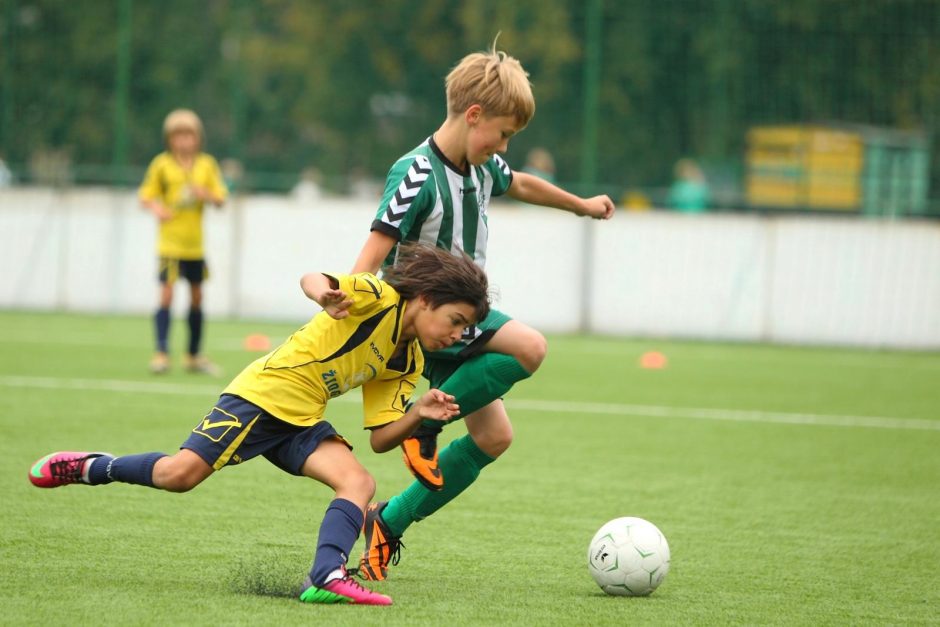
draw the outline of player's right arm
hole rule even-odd
[[[384,283],[372,274],[364,273],[352,275],[313,272],[304,275],[300,282],[301,288],[306,296],[318,303],[329,316],[338,320],[353,315],[369,316],[392,304],[385,296]]]
[[[161,222],[169,220],[173,216],[172,211],[168,208],[158,199],[148,199],[144,200],[141,200],[142,207],[154,215]]]
[[[372,230],[369,235],[352,270],[353,274],[364,272],[376,274],[394,246],[398,242],[393,237],[377,230]]]
[[[365,272],[376,274],[397,243],[406,239],[419,220],[423,220],[435,204],[436,195],[430,162],[424,155],[413,155],[401,159],[393,165],[387,177],[385,190],[375,219],[372,224],[371,231],[353,267],[352,273]]]
[[[338,280],[321,273],[308,273],[301,278],[300,285],[305,295],[316,302],[334,319],[342,319],[349,315],[349,307],[354,303],[340,287]]]
[[[162,222],[170,219],[173,215],[172,210],[165,205],[161,180],[160,158],[156,157],[150,164],[147,170],[143,181],[138,191],[138,195],[142,207],[152,213],[156,218]]]

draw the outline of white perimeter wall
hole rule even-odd
[[[590,331],[594,333],[930,349],[940,348],[940,225],[930,222],[892,222],[832,217],[778,217],[619,212],[611,222],[586,221],[558,211],[505,204],[491,207],[488,272],[499,293],[497,307],[546,332]],[[134,193],[100,189],[56,190],[16,187],[0,191],[0,307],[98,312],[151,312],[156,301],[155,221],[138,207]],[[309,207],[281,195],[235,198],[224,210],[206,212],[207,253],[212,278],[206,285],[206,308],[209,315],[303,321],[317,309],[299,291],[298,278],[309,270],[347,271],[362,245],[375,210],[375,201],[328,198]],[[180,286],[174,308],[181,312],[187,300]]]

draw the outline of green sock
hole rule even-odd
[[[460,417],[452,418],[449,422],[457,420],[487,405],[491,402],[501,397],[512,388],[515,383],[531,376],[513,356],[498,353],[484,353],[461,364],[439,389],[455,397],[461,411]],[[430,427],[440,427],[442,423],[425,419],[424,424]]]
[[[495,460],[479,449],[470,436],[466,435],[453,441],[439,453],[439,466],[445,478],[444,488],[439,492],[430,491],[416,480],[402,492],[391,499],[382,513],[382,518],[396,537],[403,535],[408,526],[429,516],[455,498],[475,481],[483,467]]]

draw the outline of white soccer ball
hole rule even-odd
[[[623,517],[609,521],[598,530],[588,547],[588,568],[595,581],[607,594],[619,596],[647,596],[660,585],[668,572],[670,564],[670,551],[666,538],[655,525],[641,518]]]

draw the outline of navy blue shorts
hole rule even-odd
[[[163,257],[158,258],[158,279],[160,283],[166,283],[173,284],[181,277],[187,280],[190,284],[197,285],[208,279],[209,275],[208,266],[205,259],[196,259],[192,260]]]
[[[197,424],[192,433],[180,448],[192,450],[216,470],[246,461],[260,455],[289,474],[299,475],[306,460],[324,440],[333,438],[352,448],[347,441],[338,434],[329,422],[322,421],[308,427],[294,425],[275,418],[257,406],[237,396],[223,394],[209,413]]]

